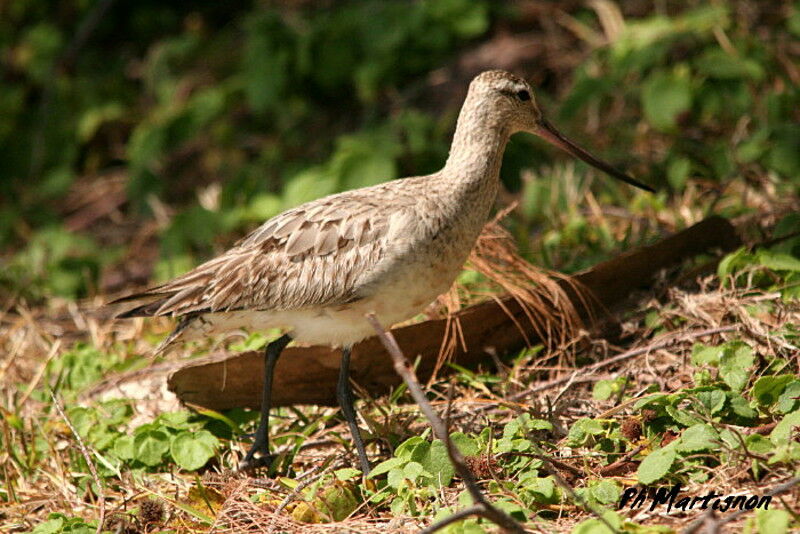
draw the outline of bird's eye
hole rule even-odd
[[[521,90],[516,93],[517,98],[522,101],[527,101],[531,99],[530,93],[526,90]]]

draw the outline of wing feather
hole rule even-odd
[[[416,203],[415,195],[397,195],[397,181],[377,186],[338,194],[305,204],[274,217],[252,232],[224,254],[169,282],[120,300],[148,300],[150,304],[130,310],[123,315],[182,315],[243,309],[284,310],[315,306],[343,304],[361,298],[364,281],[386,256],[387,237],[393,215]],[[377,201],[391,193],[394,199],[390,206]]]

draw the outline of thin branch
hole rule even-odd
[[[474,475],[468,467],[461,453],[450,439],[446,426],[427,400],[417,379],[414,371],[403,354],[392,334],[384,329],[374,314],[367,314],[366,318],[375,330],[377,335],[392,358],[395,370],[403,379],[407,386],[410,393],[431,424],[435,435],[445,443],[450,460],[456,471],[463,481],[474,501],[474,506],[468,509],[471,514],[479,515],[493,522],[507,531],[522,534],[526,532],[522,525],[510,516],[492,505],[486,498],[478,485]],[[430,533],[452,522],[441,521],[424,531]],[[466,516],[462,514],[457,520]],[[436,529],[430,530],[435,525]]]
[[[729,325],[721,327],[701,330],[687,333],[678,337],[671,336],[667,339],[654,342],[648,345],[630,350],[608,359],[599,362],[567,376],[551,380],[510,396],[508,400],[517,401],[528,396],[545,391],[576,380],[578,376],[592,374],[599,370],[651,351],[666,348],[678,342],[705,336],[737,330],[739,325]]]
[[[741,325],[728,325],[726,326],[718,327],[685,333],[679,336],[669,336],[665,339],[655,341],[645,346],[632,349],[605,360],[603,360],[585,368],[577,369],[569,375],[538,384],[523,391],[508,396],[505,401],[510,403],[517,402],[529,396],[567,384],[563,391],[558,394],[561,395],[573,384],[595,381],[593,374],[602,369],[652,351],[669,347],[676,343],[710,335],[738,330]],[[467,413],[461,413],[454,415],[455,419],[495,409],[502,403],[493,402],[484,404]],[[618,406],[613,409],[614,412],[619,410],[622,406]]]
[[[275,509],[272,513],[278,514],[296,498],[307,487],[318,480],[323,476],[327,474],[330,470],[329,468],[323,468],[317,473],[307,478],[299,483],[284,499]]]
[[[599,473],[603,476],[611,476],[619,469],[623,467],[630,462],[633,457],[644,449],[644,445],[640,445],[627,453],[620,459],[599,469]]]
[[[91,475],[98,491],[97,497],[99,502],[99,515],[96,533],[99,534],[104,530],[105,518],[105,497],[104,488],[97,473],[96,469],[89,452],[81,437],[65,413],[55,393],[51,390],[50,392],[55,408],[76,439],[79,449],[87,464]]]
[[[420,530],[419,534],[431,534],[451,524],[464,519],[472,515],[483,516],[484,510],[482,505],[477,504],[458,511],[447,517]]]
[[[501,453],[497,456],[501,458],[518,457],[524,457],[537,459],[549,462],[554,466],[558,468],[569,472],[576,477],[583,477],[586,475],[582,471],[562,461],[550,458],[538,453],[532,453],[513,451]]]

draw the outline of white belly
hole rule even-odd
[[[422,311],[438,296],[448,290],[460,268],[438,264],[434,270],[425,269],[424,275],[413,269],[389,283],[383,284],[372,296],[344,305],[307,309],[276,311],[242,311],[206,314],[191,323],[182,333],[180,338],[186,341],[240,329],[251,331],[263,331],[275,328],[285,329],[298,342],[316,345],[344,346],[353,344],[376,333],[365,317],[369,313],[375,314],[383,326],[388,328],[397,323],[411,318]]]

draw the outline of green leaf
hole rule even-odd
[[[701,391],[696,393],[695,396],[700,402],[707,413],[712,415],[720,411],[724,406],[727,399],[725,392],[719,389],[715,389],[710,391]]]
[[[719,446],[718,443],[720,440],[719,434],[710,426],[706,424],[697,424],[683,431],[677,449],[684,452],[693,452],[712,449]]]
[[[430,447],[420,461],[426,472],[430,473],[433,477],[435,481],[443,486],[449,486],[455,471],[447,453],[446,446],[442,441],[437,439],[432,442]]]
[[[750,369],[754,364],[754,358],[752,348],[744,343],[740,343],[730,347],[724,352],[720,359],[719,366],[719,374],[723,381],[735,392],[741,392],[749,381],[750,375]]]
[[[463,456],[474,456],[478,454],[480,450],[477,441],[461,432],[453,432],[450,436],[451,441],[457,448]]]
[[[730,276],[753,260],[752,255],[743,247],[733,252],[726,255],[720,262],[717,269],[717,275],[723,282]]]
[[[788,385],[780,396],[777,403],[776,408],[780,413],[788,413],[795,410],[800,402],[800,381],[796,380],[788,384]]]
[[[546,431],[553,430],[553,425],[551,422],[541,419],[534,418],[529,421],[527,427],[531,430],[544,430]]]
[[[748,58],[735,57],[718,48],[713,48],[704,53],[696,62],[696,66],[700,72],[713,78],[722,79],[742,79],[749,78],[757,81],[762,79],[764,75],[764,70],[757,62]]]
[[[334,476],[339,480],[344,481],[352,479],[357,477],[362,474],[361,470],[353,468],[343,468],[334,471]]]
[[[640,399],[634,404],[633,409],[634,411],[638,411],[647,406],[651,404],[663,404],[669,399],[669,395],[660,393],[650,395],[646,396]]]
[[[330,173],[321,167],[312,167],[299,173],[286,182],[283,193],[283,197],[284,209],[292,208],[301,204],[332,193],[336,190],[336,181]]]
[[[266,346],[270,338],[259,332],[252,332],[244,339],[230,345],[230,350],[243,352],[259,350]]]
[[[370,153],[368,154],[353,154],[341,163],[339,178],[339,182],[344,190],[356,189],[373,185],[396,178],[397,172],[396,166],[393,158],[381,153]]]
[[[102,105],[93,107],[86,109],[80,118],[78,123],[77,130],[78,137],[84,142],[90,141],[104,123],[116,120],[120,118],[124,115],[124,107],[118,102],[107,102]]]
[[[316,508],[325,513],[334,521],[344,521],[359,505],[359,501],[352,489],[352,484],[335,484],[328,488],[320,495],[314,501]]]
[[[416,481],[416,479],[422,475],[432,476],[431,474],[426,472],[421,464],[415,461],[411,461],[406,464],[403,470],[403,473],[406,478],[412,481]]]
[[[594,399],[599,400],[607,400],[614,394],[615,390],[616,380],[600,380],[594,385],[592,395]]]
[[[421,436],[413,436],[398,446],[394,453],[396,457],[408,460],[419,461],[426,454],[432,444]]]
[[[283,102],[281,98],[290,82],[293,36],[276,11],[257,11],[245,21],[245,38],[243,64],[241,70],[244,75],[244,85],[248,103],[254,112],[262,114],[268,110],[275,109]]]
[[[788,178],[797,176],[800,171],[800,127],[793,125],[786,125],[783,127],[775,129],[771,145],[766,162],[769,167]]]
[[[152,429],[148,429],[135,435],[133,444],[134,454],[134,459],[148,466],[155,466],[161,463],[164,455],[168,451],[170,446],[168,434],[162,430]]]
[[[192,471],[202,467],[214,456],[219,441],[209,432],[205,430],[201,430],[196,432],[182,431],[173,439],[169,449],[172,457],[178,465],[184,469]]]
[[[759,509],[756,514],[756,523],[759,534],[785,534],[789,532],[789,525],[791,521],[791,516],[788,511],[781,509]]]
[[[670,161],[667,171],[667,177],[670,184],[674,189],[679,190],[683,188],[686,183],[691,167],[691,163],[689,159],[684,157],[678,157],[670,160]]]
[[[387,482],[388,486],[393,488],[398,489],[402,486],[407,477],[404,469],[398,467],[390,470],[387,474]]]
[[[783,271],[800,272],[800,259],[788,254],[771,252],[769,251],[760,251],[758,254],[758,258],[761,264],[762,265],[774,271]]]
[[[602,517],[605,521],[595,518],[584,521],[573,528],[572,534],[616,534],[622,531],[622,527],[623,521],[619,514],[609,510],[602,513]],[[607,525],[612,526],[611,530]]]
[[[755,131],[755,133],[741,143],[736,149],[736,155],[743,163],[750,163],[759,159],[769,147],[769,138],[770,130],[767,128],[762,128]]]
[[[790,12],[789,16],[787,20],[787,28],[795,37],[800,37],[800,6],[795,1],[795,3]]]
[[[787,374],[782,375],[775,375],[763,376],[756,381],[752,388],[751,392],[756,401],[763,406],[770,406],[775,403],[779,399],[785,388],[789,383],[796,379],[796,375]]]
[[[767,438],[759,434],[750,434],[745,439],[745,444],[748,450],[758,454],[767,454],[772,452],[775,448],[775,444]]]
[[[583,445],[592,436],[602,434],[606,431],[605,430],[603,423],[593,419],[583,418],[576,421],[570,428],[568,434],[568,439],[569,443],[576,446]]]
[[[676,452],[674,447],[667,446],[652,452],[642,461],[637,470],[637,476],[640,484],[646,485],[651,484],[660,479],[668,473],[676,457]]]
[[[610,505],[619,501],[621,494],[621,489],[617,482],[609,479],[603,479],[594,483],[590,483],[589,487],[592,495],[596,500],[602,504]]]
[[[702,423],[702,420],[685,410],[670,405],[666,405],[665,409],[669,416],[678,423],[684,426],[690,427],[697,424]]]
[[[369,473],[368,478],[373,478],[377,476],[382,474],[387,473],[391,470],[405,464],[408,460],[401,458],[394,457],[396,458],[391,458],[384,461],[375,466]]]
[[[770,440],[776,445],[787,445],[791,439],[798,435],[798,431],[797,427],[800,427],[800,411],[796,411],[788,414],[778,423],[770,434]]]
[[[243,219],[248,222],[256,222],[261,223],[280,213],[282,209],[282,201],[277,195],[270,193],[264,193],[253,196],[243,213]]]
[[[757,416],[757,412],[752,408],[744,397],[738,394],[731,393],[729,396],[729,402],[732,410],[735,414],[747,419],[752,419]]]
[[[229,417],[221,413],[214,410],[208,409],[204,409],[197,407],[197,413],[201,415],[220,422],[229,428],[235,433],[239,434],[242,433],[240,425],[235,421]]]
[[[519,485],[525,492],[533,494],[537,502],[544,503],[552,503],[557,501],[557,493],[554,481],[550,476],[541,478],[535,470],[520,472],[520,478]]]
[[[678,116],[690,109],[692,101],[692,92],[689,78],[685,76],[661,71],[657,71],[644,82],[642,92],[642,104],[645,117],[652,126],[659,130],[666,131],[673,130],[676,126]]]
[[[115,441],[113,447],[113,452],[119,459],[126,460],[132,460],[135,458],[134,437],[129,435],[121,435]]]
[[[724,352],[724,346],[718,346],[710,347],[700,344],[695,344],[692,349],[692,354],[691,358],[692,364],[696,366],[713,365],[717,365],[721,358]]]
[[[55,517],[43,522],[39,524],[32,530],[31,534],[56,534],[61,532],[64,525],[64,517]]]
[[[166,412],[159,415],[154,422],[168,428],[179,430],[184,430],[190,428],[192,425],[188,422],[192,416],[191,412],[183,411]]]

